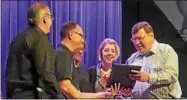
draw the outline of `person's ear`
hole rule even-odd
[[[72,33],[72,31],[71,33],[70,31],[68,36],[71,41],[73,36]]]
[[[46,24],[46,21],[44,17],[43,19],[43,23]]]
[[[152,37],[154,37],[154,36],[153,32],[149,32],[148,35]]]
[[[152,31],[151,33],[151,37],[154,37],[154,33]]]

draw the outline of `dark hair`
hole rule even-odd
[[[153,32],[153,28],[152,27],[148,22],[144,21],[140,22],[139,22],[134,25],[131,31],[131,34],[136,34],[137,33],[139,29],[144,28],[145,32],[148,33]]]
[[[28,25],[33,26],[35,26],[37,22],[38,17],[40,13],[40,11],[48,7],[44,2],[38,2],[34,4],[33,4],[29,9],[27,13],[28,23]]]
[[[63,39],[68,36],[68,34],[69,32],[77,27],[77,23],[73,22],[69,22],[65,23],[61,29],[60,33],[61,39]]]

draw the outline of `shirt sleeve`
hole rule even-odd
[[[153,72],[154,73],[149,74],[149,83],[154,84],[170,84],[175,83],[178,79],[178,57],[175,51],[170,47],[171,48],[166,49],[165,56],[164,54],[163,59],[164,62],[161,66],[161,68],[159,68]]]
[[[43,85],[44,85],[44,89],[47,94],[52,96],[57,96],[57,95],[59,91],[58,92],[58,87],[56,86],[58,86],[54,72],[55,68],[54,66],[55,54],[54,50],[52,46],[46,37],[40,37],[40,38],[34,48],[33,55],[35,67],[40,79],[41,80]],[[40,82],[39,84],[41,85]],[[53,98],[55,97],[51,97]]]
[[[56,54],[56,60],[57,74],[57,79],[58,81],[66,79],[72,80],[72,70],[73,72],[72,65],[72,59],[71,54],[67,53],[69,52],[61,51],[57,51]]]

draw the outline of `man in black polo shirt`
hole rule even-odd
[[[73,22],[69,22],[65,24],[64,25],[61,30],[61,36],[62,40],[60,45],[56,52],[57,57],[56,58],[57,75],[57,79],[59,82],[61,91],[66,98],[108,98],[113,96],[114,95],[110,92],[89,93],[84,93],[79,91],[79,83],[77,71],[74,65],[74,63],[72,53],[75,50],[80,47],[80,46],[84,41],[82,28],[77,24]]]
[[[28,99],[49,98],[56,98],[59,93],[58,82],[57,84],[56,78],[54,74],[54,70],[55,52],[49,40],[48,41],[47,33],[49,33],[51,24],[52,24],[52,16],[50,12],[49,8],[46,4],[42,3],[36,3],[30,7],[27,14],[28,19],[28,23],[30,27],[26,29],[21,33],[18,34],[10,44],[8,57],[6,69],[6,91],[7,97],[5,98],[22,99]]]

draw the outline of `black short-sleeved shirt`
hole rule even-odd
[[[77,71],[75,67],[74,66],[72,53],[67,46],[66,46],[62,44],[60,44],[58,48],[56,50],[56,62],[55,60],[57,71],[57,80],[59,81],[67,79],[69,79],[74,86],[79,90],[79,81]]]
[[[90,82],[89,73],[87,68],[82,64],[81,63],[80,67],[78,67],[76,68],[79,76],[79,87],[81,92],[94,92],[92,88],[92,86]]]

